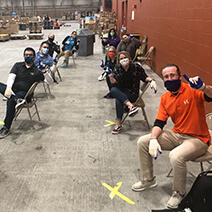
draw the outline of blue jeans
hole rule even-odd
[[[118,120],[122,120],[123,115],[124,111],[124,105],[127,104],[125,103],[129,101],[131,102],[135,102],[137,98],[137,97],[126,91],[122,91],[118,88],[116,87],[112,87],[110,93],[111,91],[111,93],[116,99],[116,119]]]
[[[13,94],[7,101],[7,105],[6,116],[4,120],[4,126],[8,129],[10,129],[13,120],[15,115],[15,110],[16,100],[20,98],[24,98],[27,92],[25,91],[19,91],[15,92],[14,90],[15,96]],[[6,89],[6,85],[2,83],[0,83],[0,92],[3,96],[4,94]]]

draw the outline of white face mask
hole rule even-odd
[[[125,58],[120,60],[120,64],[124,67],[128,65],[129,65],[129,58]]]

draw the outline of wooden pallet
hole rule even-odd
[[[66,27],[71,27],[71,24],[67,23],[62,26]]]
[[[2,42],[9,41],[10,36],[8,35],[10,34],[0,34],[0,42]]]
[[[29,39],[43,39],[44,34],[42,33],[32,33],[27,35]]]
[[[11,34],[10,37],[11,40],[15,40],[20,39],[21,40],[26,39],[26,36],[25,35],[17,34]]]

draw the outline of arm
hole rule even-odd
[[[206,85],[204,90],[203,91],[208,97],[212,98],[212,86],[208,85]]]
[[[139,48],[137,47],[141,46],[141,41],[135,38],[133,38],[133,40],[135,43],[136,48]]]
[[[6,97],[9,99],[11,96],[12,95],[14,95],[14,92],[12,91],[12,87],[14,83],[16,76],[16,74],[12,73],[10,73],[7,80],[7,85],[4,95]]]
[[[68,35],[63,41],[62,44],[65,45],[66,45],[66,42],[69,37]]]

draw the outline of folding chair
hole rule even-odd
[[[153,52],[154,48],[152,45],[144,56],[138,56],[137,59],[141,64],[142,65],[143,65],[147,62],[149,62],[151,69],[152,67],[152,61],[151,57],[150,57]]]
[[[34,129],[33,123],[32,121],[32,117],[36,114],[37,114],[38,120],[41,121],[37,107],[36,103],[37,101],[37,100],[34,96],[34,92],[38,84],[38,82],[35,82],[30,88],[24,98],[25,102],[19,106],[16,110],[14,119],[15,121],[21,112],[23,108],[26,108],[28,112],[30,120],[30,123],[33,129]],[[33,107],[34,105],[35,111],[32,115],[30,111],[31,110],[29,109]],[[30,96],[31,100],[30,102],[27,102],[27,100]]]
[[[147,125],[148,129],[150,129],[150,127],[147,117],[146,113],[144,107],[145,109],[145,104],[142,98],[143,95],[149,86],[150,84],[150,82],[146,83],[148,82],[144,82],[140,89],[140,94],[135,103],[133,104],[134,106],[142,109],[142,112]],[[129,114],[129,112],[127,112],[127,113],[124,117],[121,122],[122,125],[123,123]]]
[[[212,145],[210,145],[210,146],[205,154],[193,160],[192,161],[192,162],[196,162],[200,163],[200,169],[202,173],[204,170],[204,168],[203,163],[205,162],[209,164],[209,165],[205,171],[208,171],[212,169]],[[210,113],[206,115],[206,120],[209,130],[210,134],[212,134],[212,113]],[[168,171],[167,177],[169,177],[173,169],[170,169],[169,173]]]
[[[143,36],[142,40],[142,44],[140,48],[138,50],[137,48],[136,54],[133,60],[134,62],[140,55],[140,57],[145,55],[146,54],[147,46],[147,37],[145,36]]]

